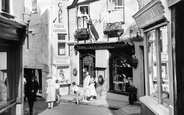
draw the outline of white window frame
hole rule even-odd
[[[85,20],[85,17],[87,20],[87,16],[88,17],[90,13],[89,14],[90,10],[89,12],[90,7],[89,9],[89,4],[84,4],[86,5],[79,5],[77,8],[77,26],[78,30],[80,28],[87,28],[87,24]],[[87,7],[88,8],[88,12],[86,14],[82,14],[80,11],[81,6],[82,7]],[[79,18],[83,18],[83,23],[82,27],[79,27],[79,20],[78,22]],[[85,25],[86,25],[86,26],[85,27]]]
[[[67,46],[66,41],[66,34],[64,33],[58,33],[57,36],[58,44],[57,42],[58,47],[57,51],[58,49],[58,54],[57,52],[58,56],[66,56],[67,55],[66,50],[67,52],[66,46],[67,48],[66,44]],[[63,54],[59,54],[59,43],[61,43],[65,44],[64,53]],[[64,35],[65,36],[65,40],[59,40],[59,34]]]
[[[164,22],[160,24],[150,28],[144,31],[144,51],[145,56],[144,54],[145,76],[145,89],[146,94],[145,96],[140,98],[140,101],[145,104],[148,108],[152,109],[153,112],[157,114],[162,113],[164,114],[162,115],[169,115],[167,114],[174,115],[172,114],[174,106],[173,95],[173,82],[172,78],[173,80],[172,56],[172,46],[169,32],[170,28],[170,25],[167,23],[169,22]],[[157,31],[156,38],[156,45],[157,49],[161,49],[160,48],[160,40],[158,40],[159,34],[158,34],[159,32],[158,31],[160,27],[164,27],[162,26],[167,26],[168,40],[168,61],[167,65],[169,68],[168,67],[169,90],[169,108],[167,108],[163,105],[162,96],[162,92],[161,71],[161,52],[158,50],[156,52],[157,57],[160,57],[160,58],[157,58],[157,64],[159,65],[157,69],[157,76],[161,76],[159,77],[157,77],[158,89],[158,100],[154,100],[149,94],[150,90],[149,85],[149,69],[148,52],[148,39],[147,32],[152,31],[150,30],[155,30]],[[158,106],[159,104],[159,108]]]

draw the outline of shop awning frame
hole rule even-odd
[[[123,48],[132,48],[135,46],[127,42],[122,41],[120,42],[105,42],[95,43],[91,43],[77,44],[74,46],[76,50],[95,50],[104,49],[108,49]]]

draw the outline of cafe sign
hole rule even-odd
[[[169,7],[170,7],[181,1],[182,0],[167,0],[168,6]]]
[[[53,32],[58,33],[67,33],[67,7],[69,3],[69,0],[55,0],[53,1],[52,2],[52,18]]]
[[[139,28],[141,28],[141,29],[147,26],[163,19],[165,19],[164,14],[164,8],[160,1],[159,0],[155,0],[151,2],[140,10],[134,15],[133,16],[133,17],[135,20]]]

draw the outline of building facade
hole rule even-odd
[[[69,90],[71,82],[75,81],[78,85],[82,86],[84,77],[83,74],[83,70],[89,71],[92,76],[97,78],[103,75],[104,83],[96,89],[98,93],[107,94],[107,92],[123,95],[123,94],[127,95],[129,85],[133,84],[138,89],[137,93],[138,97],[144,95],[144,84],[142,84],[143,78],[143,62],[142,58],[143,54],[143,42],[138,36],[140,35],[132,17],[138,10],[138,4],[136,0],[122,1],[124,0],[101,0],[77,1],[59,0],[53,1],[49,0],[45,1],[41,0],[30,1],[32,0],[26,2],[25,7],[26,9],[25,20],[30,20],[29,25],[28,37],[25,42],[24,49],[24,65],[25,75],[27,74],[34,73],[37,77],[40,83],[40,95],[45,98],[45,94],[44,90],[46,77],[44,73],[45,71],[49,71],[51,75],[62,83],[60,89],[63,95],[69,94]],[[79,33],[85,33],[82,35]]]
[[[19,115],[23,115],[23,82],[22,78],[23,74],[23,63],[22,48],[27,31],[27,22],[24,22],[23,19],[24,5],[24,1],[22,0],[15,1],[11,0],[1,0],[0,3],[0,12],[1,10],[0,17],[0,47],[0,114],[3,115],[13,115],[11,114]]]
[[[145,85],[145,95],[140,98],[141,103],[142,103],[141,107],[141,111],[143,115],[179,115],[183,113],[182,109],[184,105],[182,99],[183,94],[181,90],[182,88],[182,78],[183,80],[182,73],[182,48],[183,48],[181,44],[183,43],[181,39],[183,35],[181,34],[183,30],[182,28],[183,26],[182,14],[183,12],[181,7],[183,6],[183,1],[179,0],[154,0],[150,1],[145,4],[146,1],[140,0],[140,10],[133,16],[139,28],[143,29],[144,35],[144,49]]]
[[[97,92],[99,95],[104,94],[106,98],[122,99],[114,95],[114,97],[110,97],[106,96],[110,93],[113,94],[127,95],[129,86],[133,84],[138,90],[138,97],[144,95],[144,84],[141,83],[144,79],[143,74],[143,42],[139,36],[138,27],[135,25],[134,20],[131,20],[132,16],[138,9],[138,5],[137,1],[111,0],[80,1],[74,0],[72,4],[68,8],[68,25],[69,30],[68,34],[69,54],[71,62],[71,77],[72,81],[75,81],[78,85],[82,86],[84,77],[83,72],[87,70],[94,77],[98,79],[99,76],[103,76],[104,84],[96,87]]]

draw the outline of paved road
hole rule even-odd
[[[120,115],[120,112],[119,110],[111,110],[107,108],[102,107],[98,107],[85,105],[77,105],[73,103],[62,103],[56,106],[52,109],[46,109],[37,115]],[[121,114],[122,115],[122,112]]]

